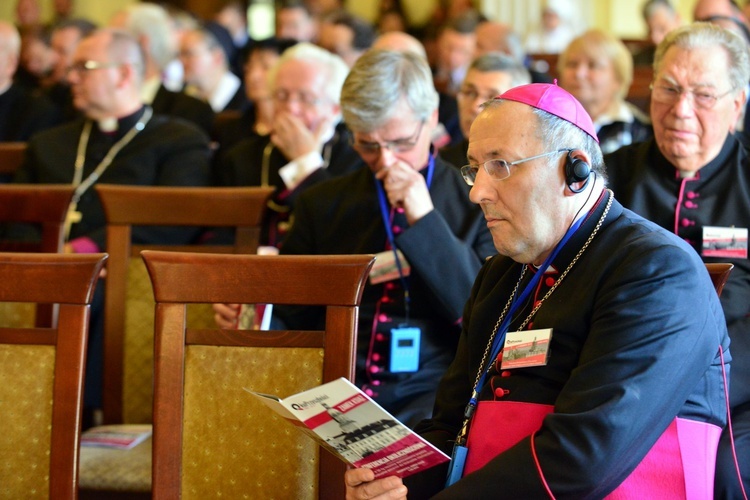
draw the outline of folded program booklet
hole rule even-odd
[[[283,417],[315,439],[325,448],[347,463],[355,467],[372,469],[376,478],[393,475],[404,477],[447,461],[449,457],[397,420],[354,385],[343,377],[320,386],[283,399],[245,389]]]

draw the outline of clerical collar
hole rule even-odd
[[[143,115],[146,106],[140,108],[132,114],[120,118],[112,117],[108,117],[97,121],[98,130],[105,134],[111,134],[120,137],[133,127]]]

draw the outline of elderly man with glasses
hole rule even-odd
[[[745,44],[736,34],[712,24],[696,23],[670,32],[656,50],[651,108],[655,137],[648,142],[623,148],[606,157],[612,189],[624,205],[681,237],[690,244],[705,262],[731,262],[735,266],[721,297],[730,336],[733,359],[729,393],[736,455],[746,491],[750,492],[750,262],[748,258],[748,227],[750,223],[750,166],[747,153],[733,130],[746,103],[746,85],[750,78],[750,64]],[[742,498],[730,433],[726,430],[720,444],[716,470],[717,498]]]
[[[284,51],[270,72],[269,79],[274,111],[272,129],[269,134],[244,139],[224,152],[220,152],[215,168],[216,181],[219,185],[236,186],[274,186],[277,190],[269,207],[261,237],[261,245],[280,246],[288,228],[290,213],[297,197],[308,187],[323,180],[350,172],[364,166],[350,144],[350,134],[341,120],[340,99],[341,88],[349,69],[341,58],[309,43],[300,43]]]
[[[457,169],[436,157],[430,139],[437,124],[438,97],[427,62],[416,54],[372,49],[357,60],[343,86],[341,102],[344,119],[352,131],[354,147],[368,167],[314,186],[302,193],[294,206],[294,223],[281,248],[281,254],[375,254],[379,256],[364,292],[359,314],[356,384],[407,425],[412,425],[431,414],[437,384],[451,360],[457,344],[464,304],[483,260],[495,251],[479,209],[470,202],[467,188]],[[324,319],[315,311],[275,307],[274,314],[294,330],[318,324]]]
[[[370,50],[355,63],[342,89],[342,112],[353,136],[353,146],[369,167],[312,188],[301,196],[295,210],[295,222],[282,251],[290,254],[369,253],[380,254],[370,285],[365,289],[360,314],[356,383],[378,402],[410,426],[431,414],[436,386],[455,351],[465,301],[483,259],[495,252],[479,209],[471,205],[466,188],[457,170],[435,156],[430,139],[438,121],[438,98],[427,63],[414,53]],[[390,272],[385,267],[390,260]]]
[[[572,95],[554,84],[530,84],[513,88],[489,102],[470,127],[468,165],[462,169],[473,202],[481,207],[499,255],[488,260],[479,273],[463,314],[463,326],[455,358],[439,385],[433,417],[415,427],[421,435],[453,457],[449,466],[436,466],[404,479],[393,476],[375,479],[372,469],[354,469],[346,472],[347,498],[421,498],[462,499],[611,498],[674,498],[711,498],[713,453],[726,418],[723,408],[722,352],[726,356],[729,342],[721,306],[704,265],[690,246],[676,236],[624,208],[607,188],[602,155],[591,118]]]

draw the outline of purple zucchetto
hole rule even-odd
[[[598,143],[599,141],[593,124],[589,115],[577,99],[567,91],[555,84],[536,83],[518,86],[510,89],[496,98],[519,102],[550,113],[576,126],[588,134]]]

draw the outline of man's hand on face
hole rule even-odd
[[[332,118],[322,119],[314,131],[310,131],[299,118],[289,113],[282,112],[277,114],[271,136],[271,141],[290,162],[311,152],[320,152],[324,144],[330,137],[330,132],[332,125]]]
[[[424,177],[414,168],[400,159],[391,165],[381,168],[376,174],[376,178],[382,180],[389,203],[393,206],[402,207],[408,223],[412,225],[434,209],[429,190]]]

